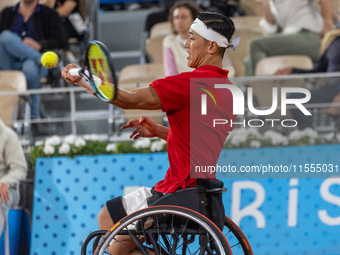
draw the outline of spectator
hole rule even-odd
[[[21,145],[17,136],[13,130],[12,130],[3,123],[0,118],[0,200],[0,236],[1,236],[7,216],[8,210],[14,207],[19,203],[18,188],[17,186],[18,182],[25,179],[27,174],[27,165],[26,161]]]
[[[187,58],[188,54],[184,45],[184,44],[188,37],[188,33],[190,26],[202,9],[192,1],[178,1],[171,7],[168,19],[171,24],[172,29],[173,33],[165,37],[163,41],[163,54],[164,70],[166,76],[175,75],[182,72],[192,71],[192,68],[188,67],[187,62]],[[225,53],[223,59],[222,68],[229,70],[229,77],[234,77],[235,71],[229,58]]]
[[[280,69],[276,72],[276,75],[285,75],[293,73],[307,73],[330,72],[340,72],[340,29],[335,29],[326,34],[322,42],[321,51],[322,54],[320,58],[315,64],[313,70],[303,70],[289,67]],[[325,86],[319,89],[310,90],[311,94],[311,98],[308,103],[330,103],[340,91],[340,77],[332,78],[327,78]],[[312,127],[312,116],[305,116],[299,109],[290,110],[294,119],[298,121],[298,127],[300,130],[304,129],[308,127]],[[299,98],[303,95],[299,93],[292,93],[287,96],[290,98]],[[336,108],[334,107],[330,109],[336,113]]]
[[[218,12],[227,16],[234,16],[243,15],[244,11],[238,6],[233,3],[229,4],[228,1],[214,0],[187,0],[195,3],[199,6],[206,11]],[[147,15],[144,27],[144,31],[148,34],[146,35],[149,36],[152,26],[160,22],[165,22],[169,14],[170,9],[178,0],[160,0],[160,10],[158,11],[152,12],[148,15]]]
[[[147,15],[144,26],[144,31],[147,35],[147,37],[149,37],[151,29],[155,24],[166,21],[169,14],[169,11],[174,1],[172,0],[166,0],[164,1],[160,1],[160,10],[154,11]]]
[[[45,6],[38,4],[38,0],[21,0],[18,4],[13,7],[5,8],[0,14],[0,70],[21,70],[25,74],[29,89],[36,89],[40,88],[40,78],[47,76],[48,72],[46,68],[42,67],[40,62],[41,52],[61,48],[62,46],[60,38],[62,38],[61,21],[57,13],[49,8]],[[32,104],[31,113],[31,119],[40,118],[39,108],[40,106],[40,94],[31,95]]]
[[[165,37],[163,41],[163,55],[165,74],[166,76],[178,74],[179,73],[193,70],[192,68],[188,67],[186,58],[188,55],[184,46],[185,42],[188,38],[188,32],[192,23],[195,19],[198,14],[202,11],[194,2],[190,1],[178,1],[171,7],[168,19],[171,24],[172,29],[173,33]]]
[[[79,13],[79,0],[40,0],[39,3],[47,6],[53,9],[58,13],[61,18],[63,26],[64,31],[63,36],[64,34],[63,41],[63,48],[66,59],[69,63],[75,62],[76,60],[73,54],[70,50],[69,41],[68,43],[69,38],[76,38],[80,41],[84,39],[85,34],[85,30],[80,26],[77,30],[69,18],[74,15],[77,20],[82,20],[82,19]]]
[[[290,54],[305,55],[309,56],[314,61],[318,60],[318,55],[320,48],[320,36],[322,36],[334,28],[331,13],[331,7],[330,0],[320,0],[320,4],[322,9],[322,17],[317,8],[318,0],[302,0],[298,1],[292,0],[279,1],[267,0],[256,0],[262,3],[264,9],[265,17],[259,22],[264,31],[265,36],[257,37],[251,40],[248,47],[248,55],[244,62],[246,76],[253,76],[257,62],[265,57]]]

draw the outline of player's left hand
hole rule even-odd
[[[145,116],[141,115],[139,119],[134,119],[127,122],[128,123],[124,125],[120,128],[123,130],[127,128],[135,128],[135,130],[131,133],[130,138],[135,140],[141,137],[146,137],[148,138],[157,137],[157,134],[158,126],[150,116]]]
[[[2,203],[3,203],[7,204],[9,200],[9,195],[8,190],[9,190],[7,185],[3,183],[0,183],[0,196]]]

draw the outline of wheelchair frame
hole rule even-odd
[[[135,212],[125,217],[119,221],[109,230],[102,230],[93,232],[84,240],[81,251],[81,255],[86,255],[86,250],[90,241],[95,238],[92,249],[94,255],[102,255],[112,242],[121,242],[116,236],[128,235],[133,241],[136,247],[130,246],[131,250],[139,251],[142,255],[148,255],[151,249],[152,254],[162,255],[178,254],[179,251],[181,255],[192,254],[223,254],[227,255],[232,254],[241,254],[252,255],[253,253],[250,245],[246,237],[238,226],[228,217],[224,216],[224,225],[222,230],[206,216],[206,212],[202,210],[202,205],[198,211],[198,206],[191,208],[182,204],[174,205],[176,196],[171,197],[169,206],[166,204],[169,200],[158,199],[158,205],[149,207]],[[226,191],[226,188],[213,188],[207,189],[200,193],[209,194],[218,194]],[[209,205],[200,194],[199,199],[200,203],[207,203],[204,205]],[[189,188],[187,193],[192,195],[195,188]],[[143,236],[143,242],[139,241],[141,236]],[[177,197],[181,196],[181,192],[177,193]],[[190,251],[194,248],[194,252]]]

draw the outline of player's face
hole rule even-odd
[[[180,34],[184,34],[188,32],[191,25],[193,21],[190,10],[185,7],[179,7],[174,10],[173,17],[173,22],[175,31]]]
[[[200,67],[203,63],[207,55],[207,51],[209,47],[209,41],[206,40],[201,36],[195,32],[191,29],[189,31],[189,37],[186,41],[185,46],[187,49],[188,56],[187,58],[188,62],[188,66],[192,68],[196,68]]]

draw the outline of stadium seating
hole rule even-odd
[[[260,60],[256,66],[255,72],[255,76],[272,75],[279,69],[281,68],[288,67],[293,67],[303,69],[312,69],[313,67],[313,63],[311,58],[307,56],[301,55],[285,55],[283,56],[274,56],[265,58]]]

